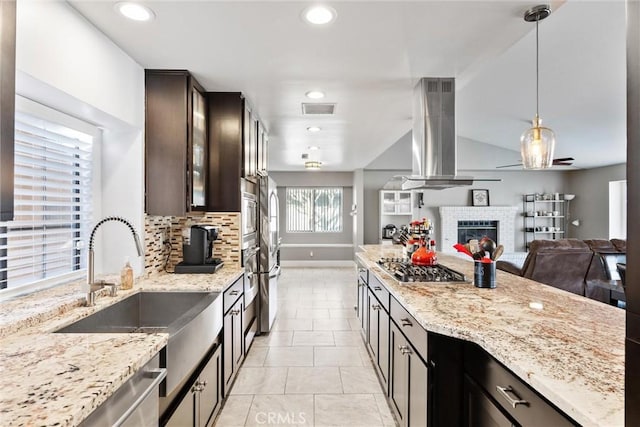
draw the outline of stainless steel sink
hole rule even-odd
[[[167,368],[166,382],[161,387],[161,396],[167,396],[191,373],[198,363],[215,342],[222,328],[223,318],[222,298],[219,292],[140,292],[118,302],[56,331],[58,333],[152,333],[163,332],[169,334],[168,344],[160,353],[161,367]]]

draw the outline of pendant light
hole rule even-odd
[[[550,168],[553,163],[553,157],[555,145],[555,134],[551,129],[542,126],[542,121],[539,115],[539,50],[538,31],[539,21],[544,19],[551,14],[551,8],[547,5],[539,5],[525,12],[524,19],[527,22],[536,22],[536,112],[533,122],[533,126],[522,134],[521,139],[521,152],[522,162],[524,169],[541,169]]]

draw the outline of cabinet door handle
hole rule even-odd
[[[403,356],[404,355],[410,354],[412,353],[409,347],[405,345],[399,345],[398,348]]]
[[[381,306],[377,304],[373,304],[372,307],[373,310],[380,310],[381,308]]]
[[[238,315],[240,312],[240,310],[238,309],[234,310],[231,310],[230,313],[232,315]]]
[[[381,287],[377,286],[375,286],[374,289],[376,291],[381,291],[382,289]]]
[[[200,392],[205,386],[206,388],[207,382],[206,380],[202,381],[196,381],[195,386],[197,387],[201,387],[201,388]]]
[[[365,273],[367,270],[364,268],[358,268],[358,272],[361,273]]]
[[[517,396],[515,392],[511,386],[504,387],[496,386],[497,391],[503,396],[512,407],[512,408],[516,408],[520,404],[528,406],[529,402],[521,399]],[[516,397],[515,399],[511,397],[509,393]]]
[[[413,325],[411,321],[407,318],[402,318],[401,321],[401,326],[406,327],[404,326],[412,327]]]
[[[235,296],[239,294],[239,291],[238,290],[235,290],[231,291],[229,295],[231,296]]]

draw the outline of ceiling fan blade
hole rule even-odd
[[[515,167],[520,166],[521,168],[522,164],[520,163],[516,164],[506,165],[497,166],[496,168],[502,168]]]
[[[553,159],[553,162],[560,162],[571,161],[576,160],[572,157],[569,157],[565,158],[559,158]]]
[[[574,163],[570,162],[554,162],[553,165],[556,166],[570,166]]]

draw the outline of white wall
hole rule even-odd
[[[626,164],[609,166],[585,170],[573,171],[568,174],[569,192],[575,194],[575,198],[570,205],[570,221],[580,219],[580,227],[570,225],[571,237],[582,239],[600,238],[609,239],[609,181],[626,180]]]
[[[66,3],[57,1],[19,1],[17,9],[17,45],[16,49],[17,91],[27,97],[103,128],[101,178],[102,196],[93,212],[95,221],[105,215],[118,215],[128,218],[142,234],[143,226],[143,180],[144,80],[144,69]],[[143,259],[137,257],[133,241],[123,225],[104,225],[108,232],[99,234],[96,240],[97,256],[97,272],[118,272],[122,266],[124,257],[129,255],[137,275],[142,272]]]

